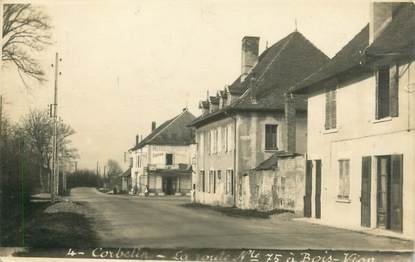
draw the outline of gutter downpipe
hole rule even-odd
[[[236,163],[237,158],[236,149],[236,142],[237,136],[236,138],[237,132],[236,128],[237,126],[237,121],[236,117],[232,116],[229,111],[226,111],[225,109],[224,113],[228,116],[234,120],[234,142],[233,153],[234,157],[233,166],[234,171],[233,184],[233,190],[234,200],[233,207],[236,207],[236,199],[237,201],[236,192],[236,176],[237,178]]]

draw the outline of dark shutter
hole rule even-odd
[[[335,88],[331,90],[331,109],[330,107],[331,113],[331,129],[336,128],[337,117],[336,116],[336,90],[337,92],[336,88]]]
[[[402,223],[403,223],[403,180],[403,155],[391,155],[391,174],[390,197],[390,229],[394,231],[402,232],[403,227]]]
[[[398,91],[399,87],[399,67],[396,63],[396,65],[392,65],[390,68],[390,111],[391,117],[397,117],[399,113],[399,95]]]
[[[376,103],[375,115],[376,119],[380,119],[379,108],[379,70],[376,70],[375,74],[376,86],[375,85],[376,93],[375,95],[376,101],[375,100]]]
[[[330,129],[330,123],[331,115],[330,117],[331,112],[330,107],[330,92],[331,91],[327,90],[326,91],[325,98],[326,96],[325,103],[325,129],[328,130]]]
[[[371,166],[372,159],[371,156],[366,156],[362,158],[362,173],[361,196],[361,225],[364,227],[370,227],[371,223],[371,175],[372,171]]]

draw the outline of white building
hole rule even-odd
[[[308,170],[306,180],[305,216],[316,218],[325,224],[337,226],[364,229],[372,229],[386,233],[395,232],[399,235],[414,238],[415,234],[415,145],[415,71],[414,57],[415,7],[413,3],[389,3],[373,3],[371,10],[372,14],[370,23],[336,54],[333,59],[314,74],[292,89],[295,94],[308,94]]]
[[[152,124],[152,132],[139,142],[137,137],[136,145],[130,149],[131,175],[133,190],[143,195],[147,188],[149,195],[175,195],[189,194],[191,189],[192,166],[192,162],[195,152],[194,135],[192,130],[188,125],[195,117],[185,108],[182,113],[167,121],[156,128],[154,121]]]

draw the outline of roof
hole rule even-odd
[[[291,86],[307,77],[324,64],[328,62],[329,58],[300,33],[296,31],[290,34],[263,52],[258,58],[258,62],[245,79],[256,78],[255,85],[256,85],[255,92],[256,103],[253,103],[247,81],[240,82],[240,76],[228,88],[230,94],[242,95],[230,105],[224,108],[225,111],[240,110],[264,111],[284,110],[285,104],[285,94]],[[218,115],[214,112],[207,115],[203,115],[191,122],[194,125],[211,118],[208,117]],[[296,108],[300,110],[306,110],[306,100],[301,98],[296,98]]]
[[[414,55],[415,51],[415,7],[414,3],[409,2],[401,4],[401,8],[397,10],[396,14],[393,18],[392,21],[376,39],[366,51],[366,55],[371,55],[384,54],[393,52],[399,53],[403,55],[408,55],[406,54]]]
[[[361,66],[368,60],[368,56],[374,56],[387,53],[397,52],[401,55],[414,54],[415,50],[414,40],[415,34],[415,11],[413,3],[407,3],[397,10],[391,22],[386,27],[382,33],[373,42],[369,47],[369,25],[367,25],[349,42],[332,58],[330,62],[324,65],[313,74],[293,87],[291,91],[298,94],[307,92],[308,88],[355,68]]]
[[[338,52],[331,60],[331,61],[324,65],[318,70],[310,76],[303,81],[295,85],[292,91],[296,91],[324,80],[328,79],[337,74],[351,69],[360,64],[363,58],[363,53],[364,49],[368,46],[369,40],[369,25],[366,25],[359,33]]]
[[[288,157],[292,157],[297,155],[298,154],[291,153],[284,151],[279,151],[275,153],[272,156],[261,163],[255,168],[256,171],[267,170],[269,170],[273,168],[278,166],[278,160],[281,158]]]
[[[134,147],[129,150],[135,150],[143,147],[150,144],[155,145],[188,145],[194,143],[194,134],[192,130],[188,125],[195,119],[195,116],[186,109],[182,113],[178,115],[173,118],[168,120],[163,123],[153,131]]]

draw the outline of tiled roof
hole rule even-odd
[[[404,3],[393,18],[392,21],[384,30],[375,40],[370,47],[366,50],[366,54],[371,55],[385,54],[392,53],[399,53],[402,55],[415,55],[415,7],[414,3],[407,2],[409,3]]]
[[[415,56],[415,9],[413,3],[404,3],[401,8],[397,10],[392,20],[369,47],[369,25],[367,25],[347,44],[335,55],[331,61],[322,67],[308,78],[294,86],[291,90],[294,93],[306,93],[308,88],[334,77],[339,74],[346,72],[361,65],[368,60],[368,56],[380,56],[386,54],[399,55],[408,57],[408,55]]]
[[[293,32],[263,52],[260,56],[257,64],[246,78],[256,77],[256,103],[252,102],[251,95],[249,94],[247,81],[240,83],[240,77],[233,84],[228,87],[229,92],[232,94],[242,95],[230,105],[224,108],[225,111],[242,110],[252,110],[263,111],[283,110],[285,103],[284,95],[291,86],[311,74],[329,60],[329,58],[304,37],[300,32]],[[192,124],[197,124],[210,118],[210,116],[218,116],[218,112],[214,112],[210,114],[201,116],[193,121]],[[296,108],[300,110],[306,110],[306,99],[296,98]]]
[[[192,129],[188,126],[196,117],[187,110],[184,110],[181,114],[171,119],[166,121],[154,130],[137,145],[129,150],[135,150],[143,147],[148,144],[159,145],[188,145],[194,142],[194,134]]]
[[[324,65],[318,70],[310,76],[300,83],[296,84],[292,91],[295,92],[306,87],[320,82],[320,81],[328,79],[333,76],[337,74],[348,70],[358,65],[362,62],[364,50],[368,46],[369,40],[369,25],[366,25],[357,35],[336,54],[331,60],[331,61]]]

